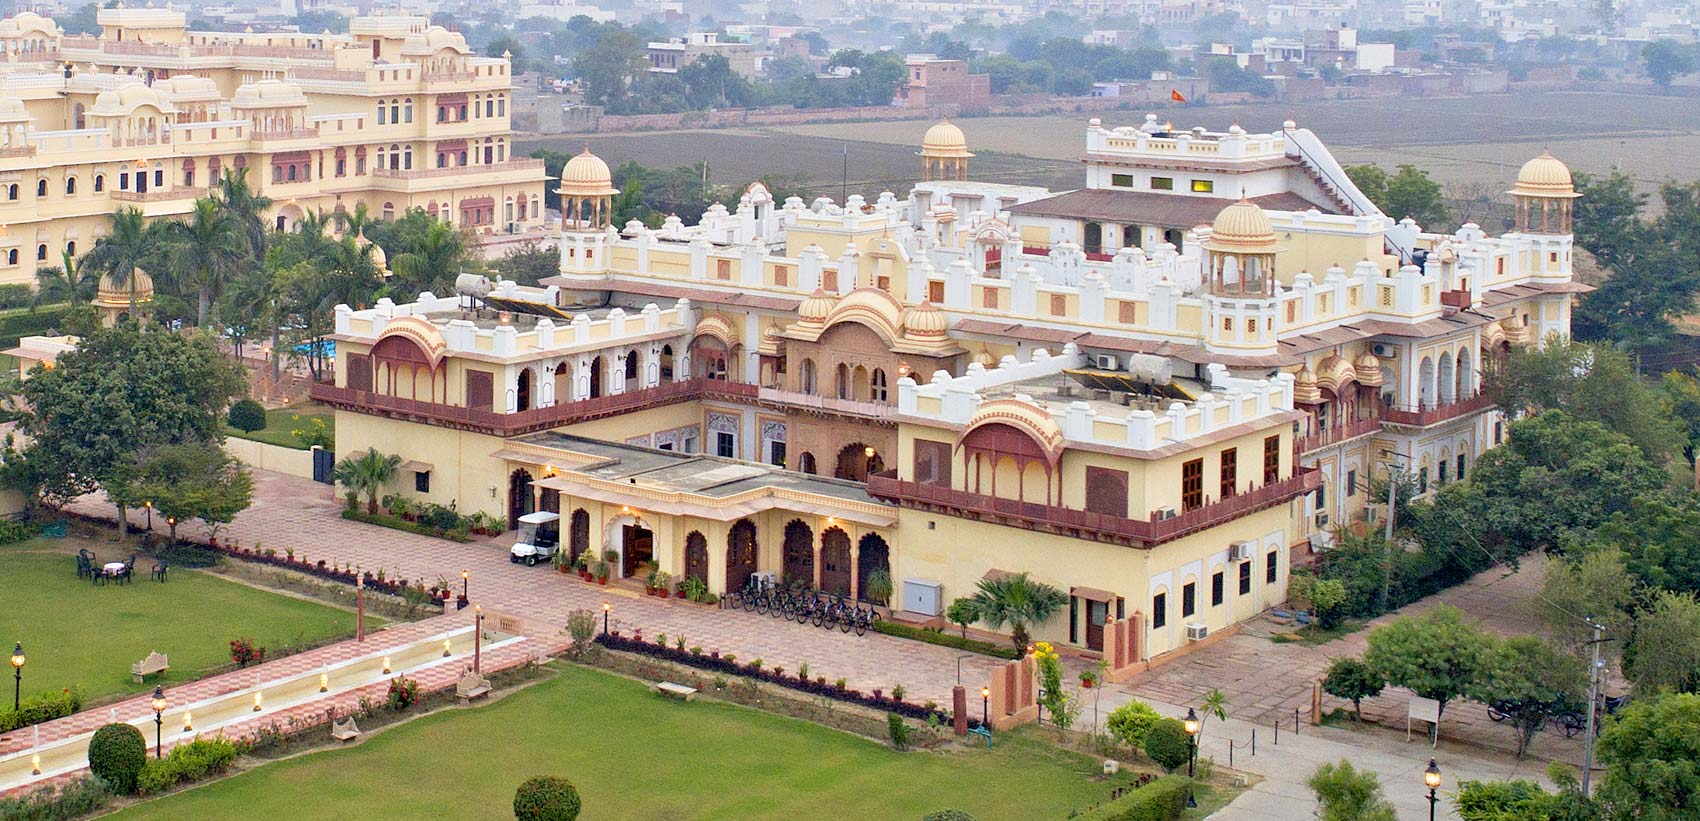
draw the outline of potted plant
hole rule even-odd
[[[576,564],[580,577],[587,581],[591,579],[590,569],[591,565],[591,555],[590,551],[586,550],[580,553],[576,560]]]
[[[870,601],[882,605],[888,604],[894,591],[893,582],[889,573],[883,569],[873,571],[868,575],[864,592],[864,596]]]
[[[686,598],[694,602],[702,602],[706,593],[706,584],[701,578],[693,576],[687,576],[679,585],[681,597]]]
[[[658,596],[665,599],[669,597],[671,592],[671,575],[665,571],[656,570],[652,580],[652,584]]]
[[[1098,674],[1096,670],[1090,669],[1079,672],[1080,686],[1084,689],[1090,689],[1096,685],[1098,678]]]
[[[596,563],[594,570],[594,574],[599,585],[606,585],[611,571],[610,564],[606,561],[601,561]]]

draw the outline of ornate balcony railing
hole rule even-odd
[[[423,423],[477,431],[499,436],[512,436],[652,407],[699,399],[754,400],[757,393],[757,386],[699,377],[679,382],[669,382],[653,387],[510,413],[405,398],[341,387],[328,383],[315,383],[310,388],[310,398],[336,407]]]
[[[164,189],[155,189],[144,192],[138,192],[126,190],[114,190],[107,192],[113,200],[129,202],[147,202],[177,200],[191,200],[210,195],[207,187],[179,187]]]
[[[989,520],[1030,529],[1063,532],[1083,538],[1120,542],[1139,547],[1151,547],[1268,508],[1317,489],[1322,484],[1319,469],[1301,467],[1289,478],[1224,499],[1212,501],[1194,509],[1167,518],[1140,520],[1033,502],[1026,502],[898,479],[891,470],[868,477],[869,494],[904,506],[933,508],[952,515]]]
[[[1306,453],[1379,431],[1382,419],[1372,416],[1368,418],[1352,420],[1339,424],[1297,440],[1297,449],[1299,453]]]
[[[380,168],[373,171],[374,176],[401,179],[437,178],[444,177],[494,174],[508,172],[539,171],[544,170],[544,161],[539,159],[517,159],[499,163],[479,164],[440,168],[394,169]]]
[[[896,405],[878,402],[842,399],[768,387],[761,387],[758,397],[764,402],[769,402],[800,410],[877,419],[888,417],[896,412]]]
[[[1478,413],[1493,407],[1495,403],[1491,395],[1485,392],[1480,392],[1470,397],[1431,407],[1416,409],[1382,409],[1381,416],[1383,421],[1392,424],[1420,427],[1427,427],[1461,417]]]

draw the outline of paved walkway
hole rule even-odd
[[[255,470],[254,503],[221,536],[246,547],[294,548],[297,558],[355,563],[393,578],[457,580],[462,569],[471,570],[470,598],[484,607],[521,615],[532,635],[556,635],[573,609],[597,610],[608,600],[617,627],[686,637],[687,643],[795,670],[806,661],[813,675],[847,679],[852,688],[867,690],[903,685],[912,701],[950,703],[950,688],[959,680],[972,691],[982,685],[997,662],[987,657],[875,634],[858,637],[751,614],[647,597],[617,587],[601,587],[542,567],[530,568],[508,562],[503,538],[463,544],[341,519],[341,503],[327,486],[276,473]],[[1405,818],[1426,817],[1427,801],[1402,785],[1417,785],[1429,755],[1427,745],[1383,732],[1306,727],[1296,739],[1284,730],[1278,750],[1267,725],[1280,716],[1291,726],[1292,707],[1308,708],[1310,687],[1333,657],[1362,652],[1364,631],[1320,647],[1273,643],[1265,636],[1273,629],[1255,622],[1239,634],[1105,691],[1101,712],[1136,696],[1179,715],[1215,686],[1227,693],[1232,717],[1207,729],[1202,753],[1226,764],[1226,736],[1248,740],[1252,726],[1260,726],[1257,758],[1236,754],[1235,765],[1268,779],[1217,816],[1224,819],[1310,818],[1314,807],[1303,781],[1319,762],[1347,758],[1378,771]],[[1469,717],[1483,712],[1479,705],[1459,704],[1447,713],[1440,756],[1450,785],[1462,778],[1538,776],[1545,765],[1530,758],[1520,769],[1508,757],[1452,743],[1455,738],[1510,745],[1510,730]],[[1524,631],[1530,623],[1516,605],[1540,579],[1540,564],[1532,562],[1516,575],[1491,570],[1467,584],[1406,608],[1409,613],[1446,601],[1462,606],[1504,631]],[[1579,744],[1547,732],[1536,743],[1540,756],[1579,760]],[[1366,704],[1367,715],[1402,715],[1408,694],[1394,690]],[[87,497],[72,505],[80,512],[110,518],[113,509],[101,497]]]

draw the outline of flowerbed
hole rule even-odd
[[[952,717],[942,710],[897,699],[879,691],[869,694],[818,678],[812,680],[759,666],[759,660],[742,665],[731,657],[721,657],[717,653],[699,654],[634,637],[614,635],[600,635],[594,640],[608,649],[645,655],[705,670],[752,678],[798,691],[895,713],[923,721],[934,715],[940,723],[948,723]],[[977,725],[978,721],[970,719],[970,725]]]
[[[875,631],[884,634],[967,651],[1002,659],[1009,660],[1014,656],[1013,648],[975,639],[971,639],[937,630],[913,627],[908,625],[883,620],[873,623]]]
[[[409,521],[396,516],[383,513],[375,514],[356,509],[345,509],[342,514],[343,518],[418,534],[436,537],[464,543],[471,540],[466,531],[458,527],[450,529],[440,527],[421,521]]]
[[[56,691],[46,691],[22,699],[18,709],[0,708],[0,733],[70,715],[80,710],[83,703],[82,692],[75,687]]]

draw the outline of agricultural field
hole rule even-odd
[[[1694,179],[1693,156],[1700,155],[1700,107],[1691,100],[1664,100],[1643,95],[1559,92],[1440,98],[1347,100],[1165,108],[1156,113],[1180,127],[1202,124],[1215,130],[1235,122],[1252,131],[1274,130],[1288,117],[1318,133],[1345,163],[1417,164],[1446,186],[1485,182],[1508,186],[1521,164],[1547,146],[1576,170],[1597,174],[1622,166],[1651,194],[1664,179]],[[768,174],[808,180],[814,193],[838,197],[846,149],[849,153],[849,190],[867,195],[889,189],[902,196],[919,172],[915,151],[928,123],[919,119],[761,128],[588,135],[588,145],[613,166],[630,159],[653,167],[709,161],[711,182],[734,186]],[[975,154],[972,176],[979,180],[1041,185],[1062,190],[1079,186],[1084,127],[1090,114],[960,119]],[[522,140],[518,150],[576,150],[587,143],[585,136],[561,136]],[[1138,125],[1143,119],[1143,109],[1101,114],[1109,125]]]

